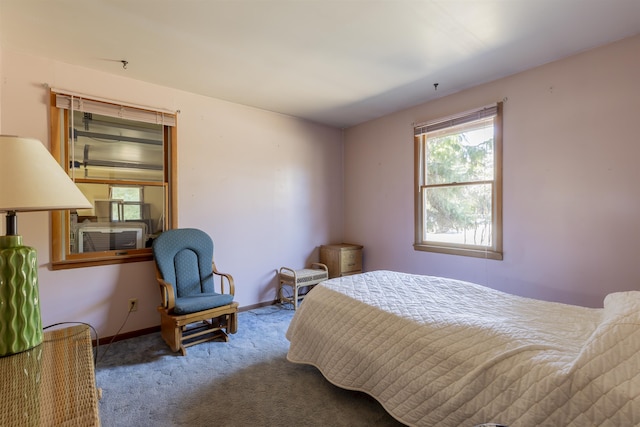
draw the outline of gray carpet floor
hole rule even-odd
[[[238,333],[230,336],[229,342],[207,342],[188,348],[186,358],[171,352],[158,333],[115,342],[110,347],[100,346],[96,371],[97,386],[104,392],[99,405],[101,422],[104,427],[137,426],[377,426],[401,426],[371,397],[363,393],[341,389],[328,382],[315,367],[294,364],[285,360],[289,344],[284,335],[294,312],[289,306],[274,305],[240,313]]]

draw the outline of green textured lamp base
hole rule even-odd
[[[22,246],[22,237],[15,235],[0,236],[0,357],[19,353],[32,348],[42,343],[43,335],[39,301],[37,254],[34,248]]]

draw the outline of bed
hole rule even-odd
[[[316,366],[327,380],[342,388],[362,391],[376,398],[393,417],[409,426],[470,427],[484,423],[497,423],[513,427],[552,426],[640,426],[640,291],[612,293],[606,297],[602,309],[588,308],[519,297],[476,284],[443,278],[386,271],[376,271],[332,279],[315,286],[295,314],[287,331],[290,348],[287,355],[288,361]]]

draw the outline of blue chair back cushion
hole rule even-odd
[[[215,293],[212,270],[213,250],[213,243],[209,235],[198,229],[185,228],[165,231],[154,240],[152,247],[156,264],[163,279],[174,286],[175,302],[174,314],[185,314],[192,313],[229,304],[233,301],[233,295]]]

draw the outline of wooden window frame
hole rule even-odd
[[[471,245],[456,243],[448,243],[423,240],[424,224],[423,214],[424,210],[422,190],[425,186],[426,174],[424,170],[425,158],[426,133],[417,130],[425,125],[415,125],[414,140],[414,179],[415,187],[414,191],[415,197],[415,237],[414,250],[499,260],[503,260],[502,233],[502,161],[503,139],[503,104],[498,102],[495,106],[496,111],[494,122],[494,176],[492,180],[492,246],[486,246]],[[477,111],[481,112],[482,108],[445,119],[433,121],[439,123],[454,122],[457,117],[463,117]]]
[[[118,250],[99,252],[91,252],[80,254],[70,254],[68,230],[70,225],[70,210],[51,211],[51,243],[52,247],[51,258],[52,270],[67,269],[145,261],[149,261],[153,259],[151,248],[144,248],[125,251]],[[177,115],[175,115],[175,123],[171,126],[163,125],[163,135],[164,141],[168,141],[164,149],[164,177],[162,182],[157,184],[164,187],[165,196],[164,201],[164,230],[176,228],[178,223],[177,194],[178,183],[177,178]],[[66,92],[51,89],[50,94],[50,147],[51,153],[66,171],[68,171],[69,159],[63,157],[62,147],[68,145],[69,133],[69,110],[61,108],[56,105],[56,95]],[[81,95],[87,100],[118,105],[125,105],[130,109],[145,110],[140,107],[123,104],[115,101],[108,101],[89,96]],[[111,184],[136,185],[149,185],[148,182],[122,181],[113,180]],[[95,183],[104,183],[104,180],[95,180]],[[60,129],[64,122],[65,129]]]

